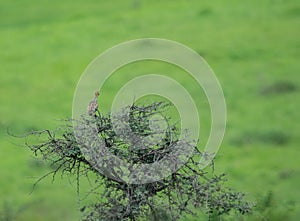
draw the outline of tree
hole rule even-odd
[[[132,221],[143,220],[169,220],[176,221],[188,213],[192,214],[200,210],[210,216],[214,214],[220,216],[233,210],[243,214],[251,211],[251,203],[244,201],[244,193],[236,192],[225,186],[226,179],[224,174],[218,175],[214,173],[212,160],[211,170],[201,170],[199,166],[199,158],[205,155],[187,136],[179,136],[180,130],[176,124],[170,124],[170,119],[167,114],[171,104],[162,102],[155,102],[148,105],[138,105],[134,103],[127,108],[128,114],[123,110],[116,114],[108,114],[104,116],[99,113],[94,116],[83,116],[81,120],[76,121],[77,132],[73,126],[74,120],[65,120],[63,126],[54,131],[47,130],[34,132],[30,135],[41,137],[45,135],[43,140],[33,143],[26,143],[29,148],[38,156],[50,162],[54,169],[37,181],[52,173],[54,179],[58,173],[77,176],[78,192],[80,185],[79,179],[83,177],[94,180],[88,196],[94,196],[95,200],[81,207],[84,221],[101,221],[128,220]],[[159,162],[166,157],[170,157],[175,146],[192,148],[194,154],[184,159],[184,163],[179,167],[173,168],[167,176],[162,176],[158,179],[147,179],[147,173],[142,178],[131,176],[130,180],[125,180],[120,176],[125,173],[132,175],[133,168],[125,168],[115,163],[113,167],[109,166],[111,159],[101,158],[102,152],[94,152],[96,160],[100,156],[102,162],[95,161],[84,153],[86,142],[82,142],[91,131],[95,131],[99,139],[105,144],[106,150],[110,154],[117,157],[130,165],[151,164]],[[158,113],[163,116],[167,122],[166,127],[155,130],[150,126],[149,122]],[[139,148],[133,148],[146,144],[133,145],[133,141],[138,137],[153,137],[157,135],[162,136],[158,143],[147,140],[147,147]],[[116,129],[114,125],[116,121],[125,121],[127,126]],[[171,160],[170,163],[178,163]],[[136,182],[128,182],[133,180]]]

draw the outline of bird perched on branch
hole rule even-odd
[[[98,110],[98,100],[97,102],[98,96],[101,94],[99,93],[101,92],[97,91],[96,90],[95,95],[92,101],[91,100],[88,106],[88,109],[87,110],[89,115],[91,116],[95,115],[93,116],[97,116],[95,114]]]

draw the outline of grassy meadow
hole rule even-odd
[[[263,221],[296,221],[300,219],[300,171],[299,162],[300,126],[299,122],[300,96],[300,39],[300,3],[295,0],[252,0],[240,1],[236,0],[220,1],[179,0],[169,1],[131,0],[99,1],[43,0],[39,1],[25,0],[16,1],[0,0],[0,221],[48,221],[57,220],[71,221],[80,219],[74,178],[56,179],[53,185],[50,178],[45,179],[32,191],[33,183],[50,169],[45,164],[36,160],[31,152],[22,146],[25,141],[8,135],[7,130],[16,135],[47,128],[53,129],[60,124],[60,119],[71,117],[73,95],[78,81],[85,68],[96,56],[114,45],[133,39],[151,37],[170,39],[186,45],[201,54],[213,69],[222,86],[227,104],[227,127],[224,140],[216,159],[216,171],[228,173],[229,183],[236,190],[246,192],[248,199],[256,203],[253,213],[246,216],[232,214],[224,220]],[[106,84],[100,97],[102,111],[108,111],[111,99],[121,86],[138,73],[160,72],[174,78],[186,88],[194,98],[201,113],[200,117],[203,140],[206,141],[210,128],[210,111],[204,94],[187,74],[178,69],[156,62],[147,62],[139,64],[132,64],[117,71]],[[207,220],[207,216],[199,215],[182,219],[188,221]]]

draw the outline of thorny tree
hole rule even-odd
[[[29,135],[37,138],[34,143],[26,143],[36,156],[41,157],[52,164],[54,170],[42,177],[38,181],[42,180],[45,176],[52,174],[53,180],[58,173],[77,176],[78,192],[80,184],[79,180],[84,177],[88,179],[91,185],[89,193],[86,197],[94,199],[82,205],[83,221],[109,221],[168,220],[178,220],[187,214],[201,211],[209,216],[213,214],[221,215],[234,211],[244,214],[251,211],[251,204],[245,201],[243,193],[233,191],[224,185],[226,180],[224,174],[215,176],[212,163],[212,170],[199,170],[199,159],[205,155],[199,151],[198,146],[193,146],[193,156],[187,159],[184,165],[178,168],[169,175],[157,181],[136,183],[125,182],[119,177],[120,172],[112,168],[107,172],[106,164],[102,162],[102,172],[96,169],[92,159],[87,159],[83,152],[85,144],[76,138],[73,126],[73,120],[65,120],[63,126],[54,131],[47,130],[34,132]],[[143,138],[158,132],[150,129],[149,121],[154,115],[159,114],[166,116],[171,104],[162,102],[155,102],[148,105],[139,105],[135,103],[128,107],[129,114],[126,120],[130,128],[123,128],[123,133],[116,133],[113,123],[113,118],[124,118],[123,111],[113,117],[109,114],[105,116],[99,113],[94,116],[86,116],[76,124],[85,128],[89,125],[96,125],[97,135],[104,143],[109,152],[131,165],[146,164],[151,164],[159,161],[172,152],[172,148],[179,143],[189,146],[193,144],[187,139],[183,141],[179,136],[180,132],[176,124],[169,125],[160,132],[163,136],[159,143],[147,148],[132,148],[132,143],[128,139],[134,140],[138,136]],[[164,117],[169,122],[170,118]]]

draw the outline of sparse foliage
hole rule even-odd
[[[51,163],[54,169],[44,176],[52,174],[54,179],[58,173],[77,176],[77,182],[79,192],[79,178],[85,177],[91,181],[92,186],[88,196],[94,195],[96,199],[81,208],[84,221],[110,221],[165,220],[177,220],[189,213],[193,214],[199,210],[209,215],[214,214],[223,215],[233,210],[243,214],[251,211],[251,204],[243,200],[244,193],[235,192],[225,186],[226,179],[224,174],[215,175],[213,170],[199,170],[199,159],[204,155],[199,150],[197,146],[193,146],[194,150],[193,156],[188,159],[185,164],[170,175],[158,181],[138,184],[122,182],[118,179],[113,179],[98,171],[86,158],[80,148],[82,144],[76,139],[73,128],[72,120],[66,120],[60,129],[53,131],[45,130],[32,133],[32,135],[40,137],[36,143],[27,143],[28,147],[38,156],[40,156]],[[114,131],[112,124],[112,117],[110,113],[106,116],[98,114],[89,118],[84,118],[82,122],[96,123],[99,138],[103,140],[110,153],[129,163],[136,164],[149,164],[157,162],[170,153],[174,145],[180,142],[178,126],[169,124],[163,132],[163,140],[149,148],[138,149],[134,148]],[[144,106],[133,103],[130,108],[129,121],[131,133],[123,132],[129,136],[139,136],[146,137],[154,133],[149,126],[149,119],[156,114],[168,110],[171,104],[159,102]],[[186,145],[193,145],[187,139],[182,143]],[[169,118],[165,117],[168,123]],[[117,172],[112,169],[112,173]]]

